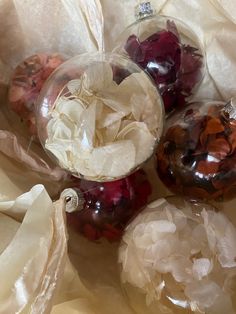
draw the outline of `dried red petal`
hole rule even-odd
[[[182,83],[182,87],[185,92],[189,94],[194,87],[201,79],[201,72],[200,70],[202,66],[202,55],[199,54],[197,49],[190,46],[186,46],[184,45],[182,49],[181,70],[180,75],[180,79]]]
[[[102,234],[91,225],[89,224],[85,224],[83,228],[84,235],[90,240],[93,241],[95,241],[99,239],[101,235]]]
[[[104,237],[110,241],[112,242],[117,241],[121,238],[123,232],[121,230],[117,229],[113,226],[110,224],[105,224],[105,226],[104,227],[108,229],[103,230],[102,233],[103,237]]]

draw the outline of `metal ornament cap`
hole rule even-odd
[[[66,212],[70,213],[74,212],[78,209],[79,201],[79,197],[76,191],[77,190],[71,189],[73,188],[69,188],[64,190],[63,190],[60,196],[60,199],[63,199],[65,203],[66,207]]]
[[[236,120],[236,97],[232,98],[231,99],[228,103],[227,103],[223,109],[223,112],[225,116],[229,119],[233,119]]]
[[[154,10],[152,8],[151,2],[149,1],[147,2],[143,2],[137,5],[135,11],[135,15],[137,19],[142,19],[148,16],[152,16],[154,14]]]

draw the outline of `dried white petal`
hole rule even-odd
[[[92,153],[88,165],[89,168],[94,170],[95,175],[101,175],[109,177],[116,177],[120,175],[120,173],[129,173],[132,169],[135,163],[135,153],[136,155],[135,148],[131,141],[119,141],[112,144],[101,147],[95,148]]]
[[[73,94],[79,91],[79,90],[81,86],[81,80],[79,79],[75,79],[73,80],[72,80],[67,83],[67,87],[70,93]]]
[[[193,268],[193,275],[196,279],[200,280],[204,277],[208,275],[211,271],[213,267],[212,263],[209,259],[205,258],[200,258],[195,260],[194,259]]]
[[[221,295],[222,291],[218,285],[214,282],[206,279],[204,279],[200,281],[194,281],[191,283],[186,285],[185,292],[186,296],[191,300],[195,302],[199,305],[200,308],[207,308],[211,307],[220,295]]]

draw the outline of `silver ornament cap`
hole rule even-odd
[[[66,212],[70,213],[74,212],[78,209],[79,201],[79,197],[76,191],[77,190],[71,189],[73,188],[70,188],[63,190],[60,196],[60,199],[63,199],[64,203],[65,201],[66,208]]]
[[[143,2],[137,5],[135,11],[135,15],[137,19],[142,19],[148,16],[152,16],[154,14],[154,10],[152,8],[151,2],[149,1],[145,2]]]
[[[229,119],[233,119],[236,120],[236,97],[232,98],[231,99],[228,103],[227,103],[223,109],[223,112],[225,116]]]

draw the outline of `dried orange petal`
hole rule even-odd
[[[181,145],[180,146],[184,144],[185,145],[187,138],[187,132],[184,128],[179,125],[174,125],[176,126],[171,127],[167,132],[165,139],[167,140],[174,141],[177,145]]]
[[[221,122],[220,119],[216,118],[211,118],[208,122],[205,131],[208,134],[213,134],[220,133],[224,131],[224,127]]]
[[[208,153],[211,157],[212,156],[221,160],[225,158],[230,152],[231,149],[229,143],[223,138],[217,138],[214,140],[209,142],[208,147],[207,145]]]
[[[231,146],[231,153],[233,153],[235,151],[236,147],[236,130],[235,130],[229,135],[228,140],[229,138],[229,142]]]
[[[219,163],[215,162],[209,162],[205,160],[199,162],[197,168],[197,172],[198,172],[204,175],[209,176],[207,175],[212,175],[216,173],[217,173],[217,172],[219,168]]]

